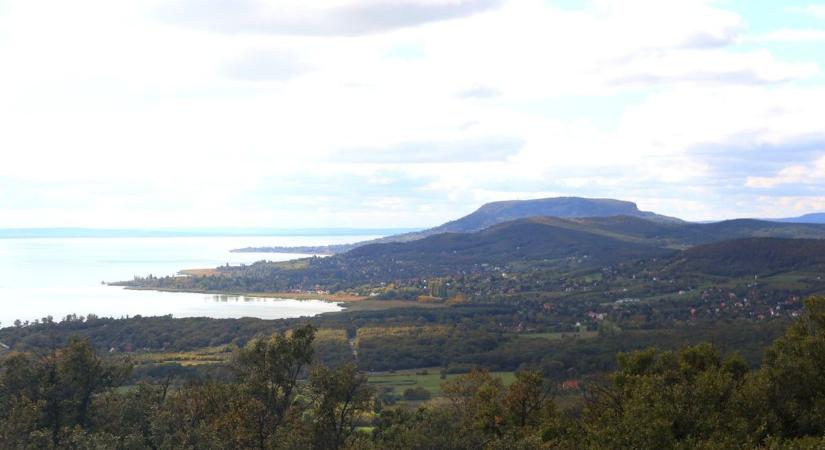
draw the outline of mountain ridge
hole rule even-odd
[[[602,198],[564,197],[552,197],[539,199],[499,201],[484,204],[470,214],[438,226],[419,231],[399,234],[376,239],[349,244],[321,246],[287,247],[249,247],[241,249],[234,249],[233,252],[264,252],[330,254],[342,253],[364,245],[381,243],[408,242],[443,233],[466,233],[480,231],[491,226],[515,220],[542,216],[546,217],[571,218],[625,216],[644,218],[655,222],[670,223],[684,223],[681,219],[661,215],[647,211],[641,211],[635,203],[630,201]]]
[[[812,213],[806,214],[799,216],[787,218],[767,219],[768,220],[779,222],[794,223],[825,224],[825,212],[819,212],[817,213]]]

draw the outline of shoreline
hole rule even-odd
[[[447,307],[447,305],[439,303],[433,304],[406,300],[392,299],[379,300],[371,297],[342,293],[322,293],[281,291],[263,292],[228,291],[196,289],[185,289],[150,287],[128,286],[118,285],[125,289],[164,292],[251,297],[275,299],[310,300],[315,300],[336,303],[342,308],[339,312],[348,311],[382,310],[398,308],[422,308],[426,309]],[[185,276],[222,276],[221,272],[215,268],[196,268],[179,270],[178,274]]]
[[[323,301],[337,304],[341,307],[341,311],[320,313],[324,314],[335,314],[347,311],[372,311],[405,308],[437,309],[449,306],[442,303],[424,303],[406,300],[377,300],[369,297],[357,296],[349,294],[322,294],[279,292],[233,292],[181,289],[120,286],[124,289],[163,292],[200,294],[211,295],[243,296],[250,297],[304,301],[311,300]]]
[[[301,300],[315,300],[342,303],[354,303],[367,300],[368,297],[359,296],[348,294],[328,294],[306,293],[284,292],[235,292],[187,289],[161,288],[149,287],[119,286],[128,290],[136,290],[166,292],[187,293],[214,295],[239,296],[265,298],[271,298]]]

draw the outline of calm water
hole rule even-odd
[[[200,294],[135,291],[101,285],[102,281],[128,280],[137,275],[171,275],[182,269],[213,267],[224,264],[250,263],[261,259],[286,260],[301,256],[272,253],[229,253],[232,248],[269,245],[288,246],[333,244],[360,241],[375,236],[287,237],[270,237],[121,238],[58,238],[0,239],[0,326],[10,326],[15,319],[34,320],[50,315],[58,320],[68,314],[108,316],[160,315],[171,314],[175,317],[205,316],[219,318],[255,317],[268,319],[306,316],[340,310],[340,306],[331,302],[220,296]]]

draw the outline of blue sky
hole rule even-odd
[[[466,214],[487,201],[566,195],[618,198],[635,201],[644,209],[695,220],[741,217],[781,217],[825,209],[825,2],[748,0],[592,0],[331,0],[326,2],[243,0],[80,0],[76,1],[0,0],[0,206],[0,227],[74,226],[97,227],[414,227],[434,225]]]

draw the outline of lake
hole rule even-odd
[[[85,315],[92,313],[102,317],[151,316],[171,314],[175,317],[199,317],[228,318],[251,317],[270,319],[309,316],[342,309],[338,304],[317,300],[267,299],[252,297],[128,290],[119,287],[105,286],[102,282],[129,280],[136,275],[172,275],[181,269],[214,267],[228,263],[234,265],[266,259],[280,261],[305,256],[275,253],[231,253],[230,249],[257,246],[293,246],[339,244],[370,239],[377,236],[234,236],[230,237],[105,238],[18,238],[0,239],[0,327],[10,326],[15,320],[30,321],[48,316],[58,320],[69,314]]]

